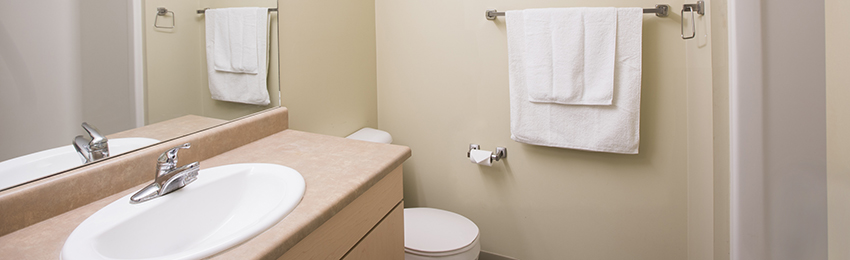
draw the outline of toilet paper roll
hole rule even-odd
[[[470,151],[470,155],[469,157],[472,162],[477,164],[487,166],[491,166],[491,164],[490,157],[492,153],[492,151],[480,150],[472,150]]]

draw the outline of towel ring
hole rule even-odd
[[[696,23],[695,16],[694,12],[701,15],[705,15],[704,0],[700,0],[695,4],[684,4],[682,9],[680,12],[680,21],[681,35],[682,39],[691,39],[695,37],[696,33],[696,29],[695,25]],[[684,16],[685,18],[684,12],[686,11],[690,12],[692,18],[691,21],[692,29],[692,33],[689,37],[684,35]]]
[[[154,26],[155,28],[166,29],[173,29],[175,25],[175,16],[173,11],[168,10],[164,7],[157,7],[157,12],[155,17]],[[170,27],[166,26],[158,26],[158,17],[160,16],[164,16],[168,13],[171,13],[172,19],[172,24]]]

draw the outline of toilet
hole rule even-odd
[[[433,208],[422,207],[418,208],[404,208],[405,260],[477,260],[480,252],[479,229],[471,220],[457,213]],[[392,143],[392,136],[387,132],[371,128],[363,128],[345,138],[382,143]]]

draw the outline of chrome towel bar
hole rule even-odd
[[[207,9],[211,9],[209,8],[205,8],[203,9],[197,10],[197,14],[204,14]],[[278,8],[268,8],[268,12],[277,12],[278,10]]]
[[[643,14],[652,13],[659,17],[667,17],[669,9],[670,9],[669,5],[665,4],[657,4],[655,8],[643,8]],[[495,9],[486,10],[485,15],[486,19],[491,20],[497,19],[496,17],[505,15],[505,12],[499,12]]]

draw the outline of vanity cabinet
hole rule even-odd
[[[278,259],[284,260],[305,259],[344,259],[348,260],[371,259],[404,259],[403,195],[402,182],[402,166],[399,166],[306,237],[299,242]]]

